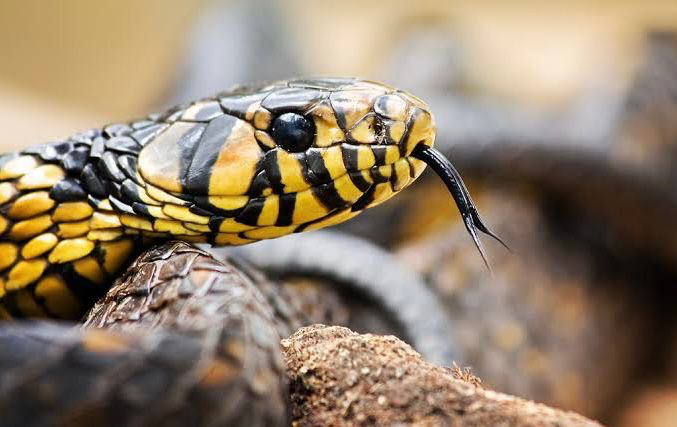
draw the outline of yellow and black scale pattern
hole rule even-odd
[[[113,277],[127,264],[134,253],[156,239],[174,238],[217,245],[238,245],[340,223],[391,197],[420,175],[426,164],[410,155],[416,144],[432,146],[436,129],[429,108],[415,96],[385,85],[356,79],[324,78],[292,80],[240,88],[125,124],[115,124],[81,133],[64,141],[40,145],[0,157],[0,318],[31,316],[76,318],[107,289]]]

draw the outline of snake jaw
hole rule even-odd
[[[506,243],[487,227],[481,218],[475,204],[472,199],[460,175],[453,165],[441,152],[430,146],[423,144],[418,144],[412,152],[412,156],[426,163],[440,177],[447,187],[453,198],[458,208],[464,223],[466,229],[472,238],[488,270],[492,272],[491,266],[489,262],[484,249],[478,235],[477,230],[483,232],[496,240],[503,245],[506,249],[510,250]]]

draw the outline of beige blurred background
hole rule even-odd
[[[327,1],[291,0],[278,2],[274,15],[281,20],[287,38],[295,47],[303,73],[351,74],[378,77],[390,58],[390,50],[412,31],[432,31],[451,34],[465,53],[458,70],[466,90],[550,109],[559,108],[571,101],[593,80],[606,79],[613,85],[627,84],[638,61],[644,33],[649,28],[677,28],[677,1],[573,1],[564,3],[540,1],[491,1],[463,2],[428,0],[408,1]],[[64,136],[83,128],[132,117],[163,103],[176,78],[196,17],[210,6],[206,0],[85,1],[41,2],[3,0],[0,4],[0,114],[2,126],[2,149],[8,150],[27,144]]]
[[[647,33],[677,31],[677,0],[630,1],[583,1],[489,0],[469,2],[438,0],[395,1],[227,0],[164,0],[44,1],[0,0],[0,151],[13,151],[28,145],[58,139],[84,129],[137,117],[172,103],[199,97],[240,82],[305,74],[355,75],[389,82],[413,91],[430,103],[439,118],[440,142],[538,139],[553,143],[569,140],[623,157],[625,146],[602,143],[612,139],[627,94],[647,56]],[[674,426],[677,408],[674,383],[664,391],[640,390],[609,416],[626,426]],[[641,157],[648,140],[636,138],[626,157]],[[654,169],[656,159],[675,163],[657,149],[656,155],[646,154],[646,171]]]

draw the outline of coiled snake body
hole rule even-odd
[[[456,170],[432,147],[436,133],[433,118],[426,104],[410,94],[382,84],[349,78],[295,79],[235,89],[129,123],[115,124],[81,133],[63,141],[35,146],[0,158],[0,318],[43,317],[77,319],[101,297],[132,256],[158,240],[176,239],[215,245],[238,245],[332,225],[354,217],[366,208],[380,204],[412,183],[429,163],[447,184],[478,247],[476,229],[491,234],[482,222]],[[39,342],[46,343],[51,332],[36,329],[3,329],[0,342]],[[76,345],[79,339],[60,337],[53,347]]]

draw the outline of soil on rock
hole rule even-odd
[[[282,343],[292,394],[292,414],[295,426],[411,425],[420,426],[601,426],[575,413],[561,411],[539,404],[481,388],[474,379],[469,383],[459,378],[459,370],[433,365],[425,361],[408,345],[393,336],[360,335],[346,328],[315,325],[301,329]]]

